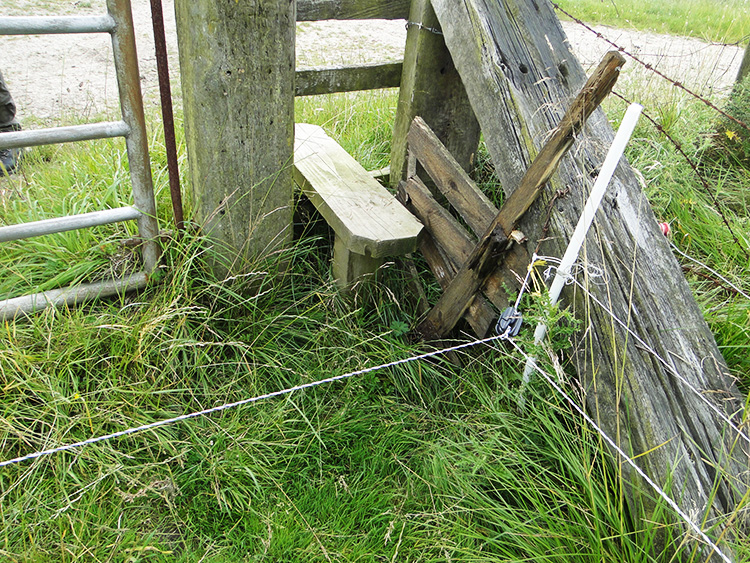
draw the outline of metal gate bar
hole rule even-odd
[[[44,235],[64,232],[130,220],[138,220],[142,214],[139,210],[133,207],[122,207],[101,211],[97,211],[57,218],[0,227],[0,242],[6,242]]]
[[[30,35],[53,34],[100,33],[111,33],[115,27],[115,20],[109,15],[102,16],[72,16],[50,17],[42,16],[20,17],[7,17],[0,20],[0,35]]]
[[[27,147],[50,144],[55,144],[118,137],[126,137],[129,132],[129,125],[123,121],[117,122],[107,122],[31,130],[26,130],[14,132],[8,132],[0,134],[0,149]]]
[[[66,231],[127,220],[137,220],[145,270],[120,279],[60,289],[7,300],[0,302],[0,319],[14,318],[20,314],[27,314],[53,305],[76,304],[100,297],[146,286],[150,275],[157,266],[160,254],[155,202],[151,172],[130,0],[107,0],[108,15],[102,16],[76,17],[0,17],[0,35],[83,33],[110,33],[123,121],[109,122],[0,134],[0,149],[124,136],[126,143],[134,201],[133,206],[81,214],[0,228],[0,242]]]

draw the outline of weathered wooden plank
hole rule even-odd
[[[399,198],[415,215],[430,233],[455,273],[459,270],[476,245],[476,239],[471,237],[452,215],[436,201],[427,187],[418,177],[414,177],[399,186]],[[504,286],[509,282],[500,271],[495,271],[487,281],[483,289],[489,301],[500,310],[508,307],[508,300]],[[442,287],[448,287],[446,282]],[[477,333],[478,337],[484,334]],[[451,275],[450,280],[455,276]]]
[[[509,197],[498,214],[490,224],[449,287],[445,290],[440,299],[417,328],[422,337],[435,339],[444,337],[461,317],[476,293],[498,265],[498,260],[508,248],[510,234],[518,221],[539,195],[563,156],[572,145],[575,133],[581,129],[588,118],[612,89],[624,60],[620,53],[612,52],[606,56],[581,90],[556,128],[521,180],[519,187]]]
[[[464,169],[421,117],[417,116],[413,121],[408,134],[409,150],[423,167],[440,191],[467,223],[477,236],[483,234],[498,212],[487,196],[482,193]]]
[[[478,146],[480,135],[480,130],[462,83],[442,36],[437,29],[439,24],[429,0],[413,0],[410,13],[398,106],[395,118],[391,157],[391,186],[395,188],[399,182],[407,178],[407,135],[413,119],[418,115],[423,118],[464,168],[469,169]]]
[[[191,175],[195,218],[214,247],[213,264],[219,275],[241,271],[257,262],[256,257],[285,246],[292,234],[293,182],[291,167],[294,119],[294,4],[289,2],[267,2],[261,10],[255,2],[216,2],[212,0],[175,0],[185,121],[185,130]]]
[[[585,251],[587,261],[604,269],[607,283],[589,285],[588,292],[629,325],[649,347],[633,343],[633,337],[581,291],[565,290],[562,297],[584,322],[585,331],[571,346],[590,415],[661,487],[671,483],[671,493],[697,522],[717,523],[714,538],[725,531],[723,524],[748,489],[748,444],[704,403],[704,398],[729,418],[743,412],[743,397],[733,383],[712,336],[631,169],[623,162],[618,168],[595,225],[588,235]],[[582,67],[571,53],[564,34],[548,2],[528,0],[433,0],[445,37],[477,115],[500,182],[508,194],[519,182],[550,128],[554,126],[572,94],[586,80]],[[550,217],[549,232],[541,247],[542,253],[561,256],[578,219],[590,186],[589,177],[595,172],[613,135],[603,112],[596,112],[589,121],[585,134],[560,164],[559,172],[550,179],[553,188],[570,188],[569,196],[556,200]],[[647,488],[626,465],[621,464],[625,492],[633,515],[648,515],[654,504]],[[547,210],[532,208],[519,224],[535,246]],[[655,357],[659,355],[703,396],[694,393]]]
[[[417,176],[399,184],[399,199],[420,221],[424,226],[426,231],[420,238],[419,249],[442,288],[447,287],[460,267],[463,258],[473,249],[475,242],[470,236],[457,222],[432,196],[428,189]],[[481,296],[477,296],[467,310],[464,316],[477,336],[484,337],[498,315],[489,303]],[[505,308],[507,301],[500,301],[499,308]]]
[[[498,210],[481,191],[421,118],[416,117],[410,130],[409,149],[411,155],[420,159],[422,165],[436,185],[476,235],[479,236],[486,231],[493,219],[497,216]],[[525,250],[520,251],[514,246],[506,253],[503,268],[497,268],[485,282],[482,290],[496,307],[502,309],[507,306],[507,293],[519,287],[519,279],[525,275],[528,259]],[[454,265],[459,268],[471,250],[450,256]]]
[[[296,96],[303,96],[367,90],[398,87],[400,84],[403,65],[401,62],[392,63],[309,69],[296,71],[295,82]]]
[[[415,250],[422,225],[383,187],[353,158],[318,126],[306,124],[296,124],[294,158],[295,178],[306,194],[349,250],[358,254],[375,258],[404,255]]]
[[[407,19],[409,12],[410,0],[297,0],[297,21],[304,21],[362,19]]]
[[[419,249],[427,262],[441,287],[445,288],[451,281],[457,270],[443,254],[440,247],[430,234],[420,238]],[[483,337],[493,329],[498,316],[494,309],[480,294],[473,301],[464,314],[464,318],[477,336]]]
[[[465,257],[469,255],[476,245],[476,239],[472,238],[469,234],[447,210],[436,201],[427,187],[418,177],[413,177],[406,182],[402,182],[399,187],[399,200],[410,209],[430,233],[439,245],[444,249],[452,264],[458,269],[463,261],[460,257]]]

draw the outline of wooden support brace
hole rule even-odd
[[[487,278],[495,269],[509,245],[509,236],[518,221],[538,197],[543,187],[555,171],[561,159],[573,143],[575,134],[581,130],[588,118],[610,92],[618,78],[620,69],[626,60],[618,52],[610,52],[605,57],[579,93],[548,141],[534,160],[522,179],[518,188],[513,192],[489,226],[470,255],[438,302],[419,325],[417,331],[423,339],[440,339],[449,333],[462,316]]]
[[[449,212],[434,199],[428,189],[418,177],[414,177],[399,185],[399,199],[424,225],[427,232],[420,237],[419,248],[441,287],[446,289],[459,269],[464,257],[470,253],[476,243]],[[492,306],[483,297],[478,296],[467,309],[464,316],[477,336],[482,337],[488,332],[497,316]]]

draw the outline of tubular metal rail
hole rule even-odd
[[[144,270],[124,278],[49,291],[0,301],[0,319],[5,320],[52,306],[71,305],[96,298],[144,287],[159,261],[158,227],[152,177],[151,172],[130,0],[107,0],[107,16],[24,17],[0,17],[0,35],[107,33],[111,35],[122,117],[122,121],[4,133],[0,134],[0,149],[16,148],[106,138],[125,137],[133,194],[133,206],[0,227],[0,242],[10,241],[129,220],[137,220],[142,251]]]

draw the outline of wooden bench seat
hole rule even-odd
[[[383,187],[352,157],[318,126],[307,124],[296,124],[294,160],[296,182],[335,232],[333,275],[341,287],[349,286],[365,275],[375,273],[387,257],[400,256],[415,251],[422,224]]]

